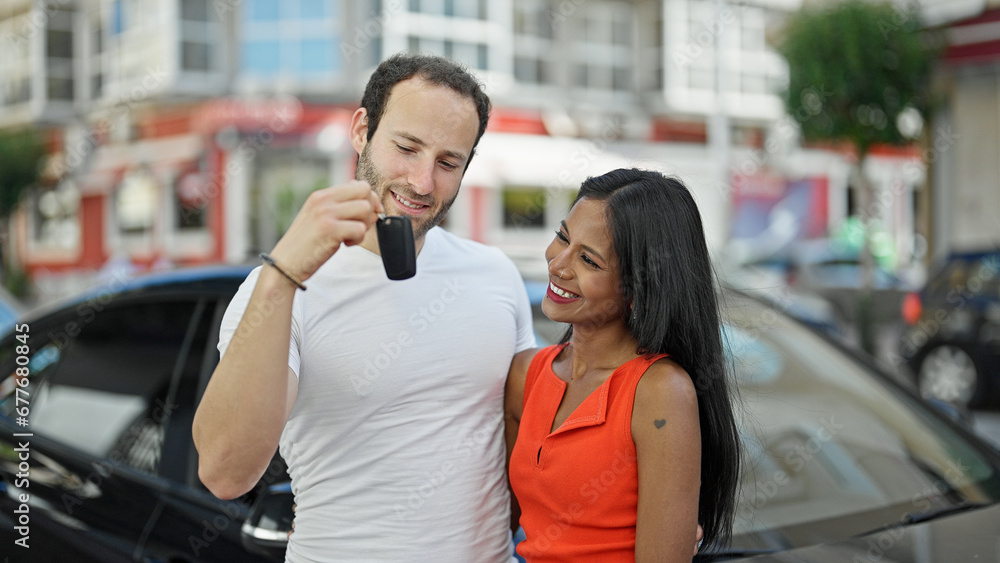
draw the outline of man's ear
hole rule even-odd
[[[352,116],[349,134],[351,143],[356,152],[360,154],[367,143],[368,122],[367,109],[363,107],[359,107]]]

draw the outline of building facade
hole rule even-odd
[[[927,149],[927,158],[931,163],[931,181],[934,188],[931,204],[935,212],[929,217],[935,256],[943,259],[949,251],[978,251],[1000,247],[1000,185],[997,180],[1000,175],[1000,51],[1000,1],[990,0],[966,10],[945,26],[947,49],[937,73],[946,101],[933,124],[932,142]]]
[[[0,128],[31,126],[46,130],[50,151],[41,186],[30,195],[12,225],[17,260],[33,274],[44,298],[92,284],[113,270],[248,260],[272,247],[310,191],[353,178],[356,157],[345,135],[368,75],[385,56],[405,50],[441,54],[465,64],[482,80],[494,103],[494,114],[445,227],[461,235],[502,247],[529,277],[546,275],[541,253],[583,179],[623,165],[651,168],[678,175],[698,198],[712,249],[721,250],[735,234],[752,238],[769,231],[774,214],[751,212],[793,197],[811,201],[788,236],[826,235],[849,215],[849,163],[841,154],[802,150],[778,96],[788,71],[766,40],[769,27],[800,5],[797,0],[503,0],[148,0],[14,0],[0,16]],[[873,164],[889,188],[911,192],[923,182],[911,173],[919,155],[891,155]],[[895,229],[912,242],[912,201],[904,196],[887,213]]]

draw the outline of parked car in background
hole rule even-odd
[[[816,296],[830,303],[834,309],[833,316],[841,322],[853,326],[859,313],[859,304],[863,283],[863,271],[860,261],[859,252],[837,241],[828,239],[808,239],[796,241],[769,253],[758,254],[741,262],[742,268],[747,271],[764,272],[789,287],[806,295]],[[876,263],[872,270],[872,286],[871,313],[873,320],[897,319],[901,304],[907,292],[915,289],[912,284]]]
[[[750,295],[769,304],[788,315],[808,325],[823,331],[834,338],[841,339],[845,337],[846,322],[832,302],[814,291],[791,285],[784,266],[778,267],[768,264],[753,264],[747,265],[719,264],[716,269],[721,283],[725,286]]]
[[[16,330],[0,340],[0,540],[10,561],[59,562],[171,561],[282,561],[294,503],[284,465],[277,456],[254,491],[235,501],[220,501],[200,484],[190,430],[194,409],[219,358],[215,347],[221,316],[249,267],[185,270],[140,278],[88,294],[19,321]],[[701,560],[841,561],[872,555],[877,560],[913,560],[914,552],[933,561],[998,560],[1000,550],[996,540],[1000,518],[1000,454],[916,394],[814,330],[766,304],[732,291],[724,299],[726,355],[739,385],[741,432],[747,455],[733,545],[723,553],[699,556]],[[17,547],[20,514],[24,514],[31,551]]]
[[[951,254],[920,292],[908,295],[903,308],[903,316],[908,325],[900,339],[900,354],[906,361],[922,394],[926,397],[947,401],[962,407],[1000,407],[1000,248],[987,251]]]
[[[42,313],[27,315],[0,343],[0,533],[0,540],[11,561],[52,562],[179,561],[270,561],[243,548],[240,527],[249,512],[250,504],[268,484],[289,479],[279,457],[274,461],[258,488],[238,501],[219,501],[199,482],[191,426],[196,403],[219,356],[215,346],[222,312],[249,271],[248,267],[185,271],[111,284]],[[17,546],[19,506],[29,505],[30,551]],[[21,502],[21,495],[29,495],[29,503]]]
[[[24,312],[24,308],[16,298],[4,289],[0,287],[0,335],[6,334],[13,326],[17,318]]]

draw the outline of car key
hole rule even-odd
[[[416,272],[416,264],[415,249],[412,226],[409,218],[405,216],[387,216],[379,213],[379,219],[376,224],[379,247],[384,267],[388,278],[392,280],[403,280],[414,276]]]

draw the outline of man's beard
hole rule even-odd
[[[390,192],[390,188],[394,187],[396,192],[403,197],[409,197],[413,195],[411,190],[403,184],[394,186],[387,183],[380,172],[376,168],[369,155],[370,144],[366,144],[360,155],[356,171],[356,179],[368,182],[384,206],[386,198],[395,199]],[[411,217],[415,240],[419,240],[426,235],[429,230],[443,221],[451,207],[457,197],[457,194],[446,202],[437,213],[429,217],[417,219]],[[413,201],[421,201],[421,197],[413,196]]]

